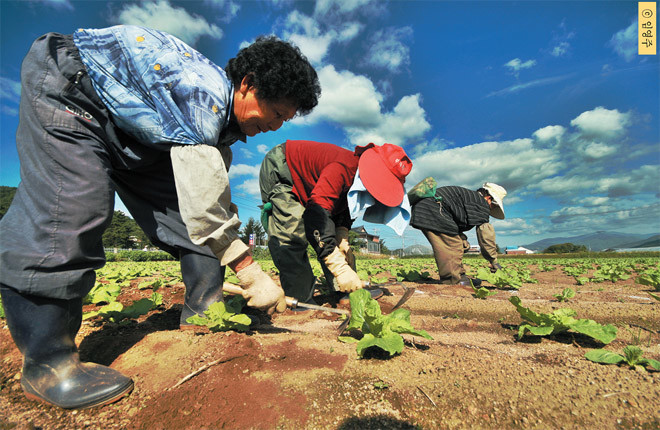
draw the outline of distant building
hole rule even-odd
[[[379,236],[375,235],[369,234],[363,226],[350,229],[354,232],[358,234],[357,243],[358,241],[359,251],[362,253],[380,254],[380,241]]]
[[[480,253],[480,246],[478,245],[471,245],[469,249],[466,252],[466,253],[471,254],[476,254]]]
[[[534,254],[534,251],[528,249],[520,246],[516,247],[506,247],[505,252],[505,254],[510,255],[519,255],[530,254]]]

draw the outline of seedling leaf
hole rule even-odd
[[[567,308],[561,308],[549,314],[539,314],[521,305],[521,299],[516,296],[512,296],[509,300],[517,309],[523,319],[534,324],[524,324],[519,327],[518,340],[528,331],[535,335],[544,335],[557,334],[571,329],[591,337],[605,344],[609,343],[616,338],[617,328],[610,324],[603,326],[592,320],[584,319],[579,320],[573,317],[577,315],[573,309]]]
[[[227,331],[231,330],[242,331],[247,331],[251,323],[250,317],[244,314],[240,313],[245,303],[245,299],[240,296],[233,296],[225,302],[218,302],[209,306],[208,310],[203,313],[207,316],[205,318],[198,315],[194,315],[186,319],[187,322],[196,325],[207,326],[213,332]]]
[[[428,339],[433,339],[426,331],[414,329],[410,322],[410,311],[400,308],[388,315],[382,315],[378,302],[372,299],[368,291],[361,289],[350,294],[349,298],[352,312],[350,321],[347,329],[361,330],[363,336],[356,345],[358,356],[363,357],[367,348],[377,347],[385,351],[391,356],[403,352],[404,342],[400,334],[405,333],[424,337]],[[339,337],[341,341],[348,342],[345,338]]]
[[[620,363],[624,361],[624,357],[619,354],[603,349],[596,349],[589,351],[585,354],[585,358],[589,360],[597,363],[610,364],[616,364]]]

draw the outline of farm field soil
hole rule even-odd
[[[524,284],[520,291],[499,290],[484,301],[472,297],[472,289],[433,283],[403,283],[388,286],[379,302],[386,314],[403,294],[403,285],[417,290],[404,307],[411,310],[413,327],[428,331],[433,341],[406,335],[407,344],[402,354],[389,359],[376,356],[358,360],[355,345],[337,341],[338,315],[325,312],[286,312],[272,317],[248,333],[212,333],[202,330],[178,330],[178,320],[185,289],[181,282],[158,291],[165,296],[161,307],[126,325],[85,321],[77,339],[83,360],[106,364],[133,378],[136,386],[130,395],[111,405],[80,411],[63,410],[25,399],[20,386],[21,356],[12,341],[4,320],[0,320],[0,429],[471,429],[475,428],[510,429],[660,429],[660,372],[593,363],[584,358],[585,351],[603,346],[590,338],[571,333],[545,338],[526,336],[519,342],[516,335],[521,318],[508,299],[513,294],[520,295],[523,305],[541,313],[567,306],[576,310],[579,317],[617,325],[618,337],[606,348],[620,353],[627,344],[638,344],[648,358],[660,359],[660,305],[646,294],[650,287],[634,284],[632,280],[576,286],[574,279],[557,270],[533,274],[538,284]],[[150,295],[152,291],[135,289],[136,281],[118,297],[124,304]],[[552,297],[568,286],[579,292],[567,303],[559,303]],[[185,377],[201,370],[186,381],[176,385]]]

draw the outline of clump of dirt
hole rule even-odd
[[[410,309],[412,326],[430,332],[433,341],[405,335],[406,346],[402,354],[389,359],[377,358],[359,359],[354,345],[337,341],[340,317],[328,312],[286,312],[246,333],[212,333],[202,330],[179,331],[178,325],[184,288],[181,282],[161,289],[164,305],[135,321],[114,324],[97,320],[85,321],[77,339],[82,359],[108,365],[135,379],[134,392],[114,404],[88,410],[68,411],[25,399],[20,386],[21,358],[2,319],[0,325],[0,429],[204,429],[227,428],[287,429],[548,428],[660,428],[660,372],[597,364],[584,359],[585,351],[604,346],[575,332],[546,338],[529,336],[516,340],[521,317],[507,299],[517,294],[525,305],[540,313],[563,307],[572,307],[580,317],[617,325],[619,337],[606,348],[619,353],[628,343],[640,345],[646,357],[660,359],[660,303],[647,299],[650,288],[627,281],[576,286],[574,279],[556,270],[534,274],[539,284],[525,284],[519,291],[502,289],[484,301],[472,297],[472,289],[433,283],[401,283],[387,286],[385,296],[378,301],[387,314],[408,287],[417,290],[404,307]],[[151,291],[133,287],[119,297],[126,303],[151,295]],[[578,292],[568,303],[560,303],[552,296],[568,286]]]

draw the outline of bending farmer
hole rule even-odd
[[[238,238],[239,220],[231,198],[227,172],[233,155],[229,145],[259,133],[274,130],[297,114],[307,114],[317,105],[320,89],[316,73],[298,49],[274,37],[260,38],[231,59],[224,70],[183,42],[163,32],[135,26],[118,26],[105,29],[82,29],[71,35],[48,33],[35,41],[23,63],[21,75],[22,91],[17,141],[22,179],[10,209],[0,223],[0,290],[10,333],[24,357],[21,385],[28,396],[65,408],[86,408],[114,401],[132,388],[132,380],[105,366],[80,362],[74,339],[81,323],[82,300],[95,283],[95,271],[105,263],[102,235],[112,218],[115,190],[139,225],[154,244],[179,258],[186,292],[181,325],[186,326],[186,317],[204,312],[212,302],[221,300],[225,265],[236,271],[249,305],[272,312],[285,310],[284,292],[253,262],[245,244]]]
[[[363,286],[355,270],[354,258],[348,242],[348,232],[354,219],[361,212],[365,212],[365,220],[401,226],[401,232],[409,222],[409,205],[407,213],[402,205],[407,205],[403,184],[413,165],[401,147],[389,144],[378,146],[371,144],[349,151],[333,144],[309,141],[290,140],[273,148],[262,162],[260,173],[261,196],[269,215],[262,218],[269,236],[268,246],[274,262],[280,273],[280,280],[285,293],[303,302],[313,302],[315,278],[307,255],[308,243],[312,245],[324,270],[328,285],[333,286],[333,277],[341,293],[351,292]]]
[[[489,221],[489,216],[504,220],[503,204],[502,200],[506,195],[506,189],[494,183],[486,183],[476,191],[457,186],[448,186],[435,188],[435,181],[431,178],[427,178],[411,189],[408,195],[412,205],[412,216],[410,224],[422,231],[431,244],[438,269],[441,283],[471,286],[471,279],[466,276],[462,261],[463,254],[470,246],[464,233],[476,226],[476,233],[482,256],[489,262],[492,272],[502,268],[497,261],[497,249],[495,231]],[[472,282],[475,286],[482,282],[474,278]]]

